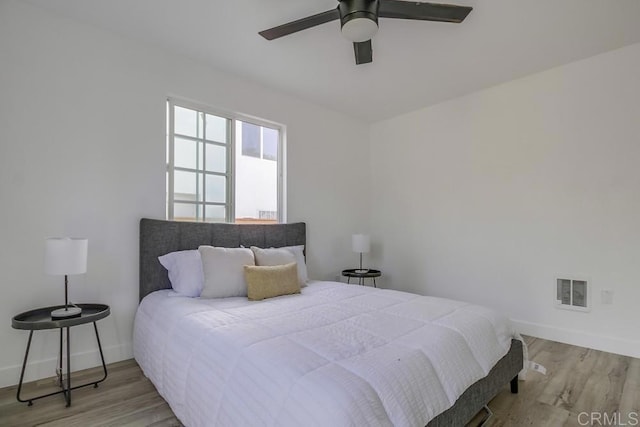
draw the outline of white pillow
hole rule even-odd
[[[293,253],[296,258],[297,265],[298,271],[298,276],[302,286],[306,286],[306,283],[309,281],[307,268],[304,253],[304,245],[299,245],[295,246],[290,246],[281,248],[289,251]]]
[[[290,251],[283,248],[271,248],[265,249],[251,246],[251,250],[253,251],[255,258],[256,266],[270,266],[283,265],[291,263],[297,263],[295,255]]]
[[[247,287],[244,275],[244,265],[255,265],[253,252],[249,249],[243,248],[227,248],[207,246],[199,246],[199,250],[201,257],[204,276],[204,285],[200,296],[206,298],[220,298],[240,296],[247,296]]]
[[[168,276],[174,290],[180,294],[185,296],[192,297],[200,296],[203,288],[204,280],[201,258],[200,254],[198,250],[186,250],[182,251],[173,252],[157,257],[162,266],[166,268],[168,272]]]
[[[281,248],[288,250],[293,253],[296,258],[298,271],[298,275],[301,282],[301,286],[305,286],[308,281],[309,281],[308,274],[304,252],[304,245],[299,245],[295,246],[290,246]]]
[[[305,286],[308,280],[308,275],[303,251],[304,249],[304,245],[297,246],[293,246],[277,248],[272,248],[264,249],[253,246],[251,248],[255,256],[256,265],[261,266],[267,266],[284,265],[293,262],[297,263],[298,279],[301,286]]]

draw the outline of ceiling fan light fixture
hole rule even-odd
[[[340,17],[342,33],[344,37],[353,42],[358,43],[370,40],[378,32],[378,14],[379,4],[378,0],[341,0],[338,7]]]
[[[339,19],[341,24],[341,31],[344,37],[353,43],[356,64],[364,64],[372,62],[373,57],[372,40],[378,30],[378,18],[409,19],[413,20],[458,23],[462,22],[472,10],[472,7],[411,0],[338,0],[338,7],[265,30],[258,33],[267,40],[272,40],[308,29]]]
[[[356,12],[346,16],[342,20],[342,33],[344,37],[353,42],[363,42],[371,39],[378,32],[378,25],[376,17],[364,12]]]

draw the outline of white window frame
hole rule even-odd
[[[277,223],[286,223],[285,199],[286,195],[285,182],[285,171],[286,155],[285,151],[286,129],[284,125],[274,122],[238,113],[234,113],[207,106],[202,104],[174,97],[167,97],[167,162],[166,166],[167,176],[167,204],[166,215],[169,220],[174,220],[174,173],[175,169],[174,148],[175,131],[174,126],[174,107],[176,106],[223,118],[228,120],[226,148],[227,148],[226,173],[219,173],[205,172],[208,174],[226,177],[226,197],[224,203],[208,202],[204,199],[204,192],[206,188],[203,188],[203,200],[191,203],[197,206],[213,205],[225,206],[225,223],[235,223],[235,179],[236,149],[237,144],[236,137],[236,123],[240,121],[250,123],[258,126],[272,128],[278,130],[277,186],[277,207],[278,211]],[[204,134],[202,138],[186,137],[188,139],[200,142],[206,139]],[[197,222],[205,222],[204,214],[202,218],[197,218]],[[206,140],[208,144],[221,145],[214,142]],[[204,170],[196,170],[200,173],[204,173]],[[204,181],[203,187],[206,186],[206,178]],[[199,212],[196,207],[196,218]]]

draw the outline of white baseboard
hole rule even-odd
[[[49,358],[40,360],[29,360],[25,372],[24,382],[32,381],[55,376],[55,371],[57,364],[57,358]],[[71,366],[72,372],[93,367],[100,366],[101,362],[98,348],[94,350],[85,352],[77,353],[71,355]],[[133,357],[132,347],[131,343],[127,343],[115,346],[103,347],[103,355],[107,364],[123,360],[129,359]],[[20,360],[20,364],[0,368],[0,388],[19,384],[20,373],[22,366]]]
[[[512,319],[512,321],[517,331],[522,334],[578,346],[636,358],[640,358],[640,341],[608,336],[587,333],[580,331],[561,328],[553,326]]]

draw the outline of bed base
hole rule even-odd
[[[514,339],[511,343],[511,347],[509,351],[491,370],[488,375],[475,383],[465,391],[451,408],[440,414],[428,423],[426,427],[441,427],[464,426],[480,411],[510,382],[511,393],[518,393],[518,374],[523,366],[523,342]],[[488,418],[482,421],[486,422]]]

